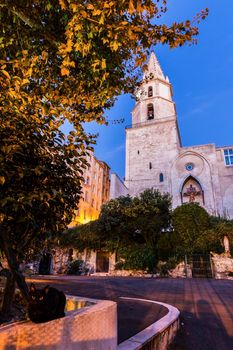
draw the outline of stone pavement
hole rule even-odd
[[[79,295],[79,296],[103,299],[110,299],[118,302],[119,330],[119,342],[131,335],[141,330],[153,321],[153,313],[160,317],[164,315],[164,310],[153,310],[146,304],[123,303],[119,298],[123,296],[134,297],[155,300],[170,304],[178,308],[181,312],[181,329],[176,338],[171,346],[171,350],[229,350],[233,349],[233,281],[229,280],[197,279],[164,279],[142,278],[98,277],[76,277],[72,276],[56,277],[47,278],[47,277],[36,281],[43,284],[49,284],[61,289],[68,294]]]

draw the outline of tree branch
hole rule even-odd
[[[50,44],[56,48],[57,48],[60,43],[56,40],[55,36],[48,32],[47,28],[45,29],[39,22],[32,18],[28,15],[29,11],[26,9],[20,8],[14,1],[10,0],[2,0],[0,3],[0,7],[6,7],[9,11],[20,19],[27,25],[31,28],[39,32]]]

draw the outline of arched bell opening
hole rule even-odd
[[[148,97],[152,97],[153,95],[153,88],[154,87],[150,86],[148,88]]]
[[[204,194],[204,192],[201,185],[199,181],[192,176],[190,176],[186,178],[183,184],[181,192],[181,202],[182,204],[187,203],[198,203],[201,205],[205,205]]]
[[[151,103],[147,105],[147,119],[149,120],[154,119],[154,107],[152,103]]]

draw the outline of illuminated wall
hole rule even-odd
[[[93,220],[96,220],[99,216],[102,204],[109,200],[110,186],[110,169],[108,165],[102,161],[98,160],[91,152],[87,158],[89,165],[84,171],[83,178],[84,176],[84,182],[82,185],[82,197],[79,203],[79,209],[77,212],[75,217],[69,227],[75,226],[79,224],[83,224]]]

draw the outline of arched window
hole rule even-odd
[[[188,176],[185,180],[182,187],[181,192],[181,200],[182,204],[185,203],[189,202],[190,203],[194,202],[198,203],[202,205],[205,205],[204,196],[204,192],[199,181],[192,176]]]
[[[162,182],[164,181],[164,177],[163,173],[160,173],[159,176],[159,181]]]
[[[149,162],[149,169],[152,169],[152,164],[153,163]]]
[[[147,107],[147,114],[148,120],[153,119],[154,119],[154,108],[153,104],[148,104]]]
[[[153,95],[153,88],[154,87],[150,86],[148,88],[148,97],[152,97]]]

